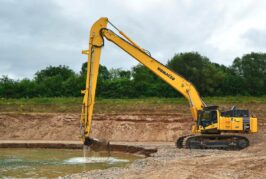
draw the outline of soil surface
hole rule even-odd
[[[98,170],[80,174],[76,174],[68,177],[77,178],[170,178],[266,178],[266,104],[253,104],[238,105],[239,108],[250,109],[258,117],[259,123],[259,133],[249,136],[251,142],[251,146],[241,151],[196,150],[175,149],[174,142],[179,136],[189,134],[192,122],[188,107],[186,105],[162,106],[150,109],[149,108],[141,109],[141,107],[134,109],[127,108],[127,110],[111,111],[104,113],[96,113],[93,118],[92,131],[92,137],[124,143],[139,145],[135,142],[142,142],[142,145],[154,147],[154,142],[160,142],[156,146],[158,152],[151,157],[135,161],[126,168],[112,168],[105,170]],[[0,112],[0,140],[61,140],[65,141],[74,140],[79,140],[79,120],[80,114],[74,113],[14,113]],[[229,108],[230,106],[223,105],[222,108]]]
[[[108,179],[113,178],[159,178],[157,179],[165,178],[169,179],[173,178],[180,179],[186,178],[187,179],[202,179],[200,178],[212,179],[216,178],[220,179],[229,178],[227,179],[236,178],[243,178],[266,179],[266,143],[261,143],[241,151],[230,151],[208,150],[194,150],[178,149],[172,145],[164,145],[158,146],[158,152],[151,157],[134,161],[133,163],[126,168],[111,168],[104,170],[97,170],[85,173],[71,175],[64,178],[94,178],[92,179],[104,178]]]
[[[180,136],[183,135],[189,134],[191,126],[193,123],[189,113],[180,113],[173,111],[162,111],[144,112],[132,111],[134,112],[123,113],[115,114],[117,113],[99,114],[95,114],[93,118],[91,136],[99,139],[103,139],[111,141],[130,141],[134,142],[151,141],[173,141]],[[0,140],[13,139],[26,140],[24,139],[39,140],[79,140],[80,133],[79,122],[80,114],[72,113],[20,113],[0,113]]]

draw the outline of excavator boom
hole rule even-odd
[[[100,60],[101,50],[104,45],[104,38],[112,42],[122,49],[127,53],[137,60],[159,77],[182,94],[185,98],[189,101],[194,120],[196,120],[197,116],[197,111],[201,109],[206,106],[200,97],[199,94],[194,86],[184,78],[172,71],[152,57],[142,49],[134,42],[120,30],[119,31],[120,34],[126,38],[124,39],[117,35],[112,31],[106,28],[108,23],[108,18],[101,18],[95,22],[91,29],[90,34],[89,49],[82,51],[82,53],[88,55],[87,72],[86,88],[83,92],[84,96],[81,119],[81,124],[83,124],[83,128],[84,134],[83,138],[89,137],[91,126],[92,116],[94,105],[96,88],[97,82],[98,72]]]
[[[219,128],[217,119],[220,115],[218,110],[215,106],[215,110],[208,106],[204,103],[194,85],[185,79],[185,78],[169,69],[151,56],[148,52],[139,46],[124,33],[116,27],[105,18],[101,18],[94,23],[90,31],[89,48],[88,50],[85,50],[81,53],[88,55],[86,89],[83,91],[84,95],[81,118],[81,132],[83,140],[85,144],[91,144],[90,134],[92,117],[95,99],[96,88],[99,68],[101,51],[104,45],[104,38],[111,42],[115,44],[131,56],[142,64],[160,78],[175,89],[185,97],[189,102],[190,108],[195,124],[192,130],[193,133],[197,133],[211,129],[215,129],[215,132]],[[205,129],[203,121],[207,121],[201,117],[208,113],[211,108],[212,110],[211,115],[216,117],[216,122],[217,124]],[[121,36],[118,35],[111,30],[107,28],[108,23],[112,26],[118,31]]]

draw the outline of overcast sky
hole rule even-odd
[[[81,50],[88,48],[88,35],[90,26],[100,17],[106,17],[142,47],[150,51],[153,57],[163,63],[167,62],[175,53],[191,51],[197,51],[201,54],[208,57],[214,62],[229,66],[236,57],[252,51],[261,52],[266,52],[266,1],[259,0],[177,0],[58,0],[0,0],[0,75],[7,75],[12,78],[32,78],[35,72],[51,65],[67,65],[78,73],[82,63],[86,61],[86,56],[81,54]],[[106,43],[102,53],[101,63],[109,68],[118,68],[129,69],[138,63],[109,41]]]

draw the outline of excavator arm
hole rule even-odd
[[[88,50],[85,50],[81,53],[88,55],[87,71],[86,88],[83,92],[84,95],[81,118],[81,132],[83,140],[85,144],[90,144],[89,135],[90,133],[92,117],[94,105],[96,88],[99,66],[101,50],[104,45],[104,38],[113,43],[137,60],[146,67],[163,80],[168,84],[178,91],[189,101],[190,107],[194,121],[198,121],[197,120],[198,111],[203,109],[206,105],[202,100],[199,95],[194,85],[178,74],[172,71],[152,57],[145,50],[141,48],[127,36],[125,34],[110,23],[107,18],[101,18],[95,22],[90,31],[89,48]],[[116,28],[122,37],[119,36],[109,29],[107,27],[108,22],[115,28]]]

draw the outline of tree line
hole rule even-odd
[[[266,95],[266,53],[254,53],[246,54],[241,57],[237,57],[229,67],[211,62],[207,57],[203,56],[196,52],[178,53],[167,62],[166,66],[170,69],[186,78],[188,81],[192,82],[202,96],[212,96],[247,95],[257,96]],[[87,63],[83,63],[80,73],[76,73],[67,66],[50,66],[40,71],[36,72],[33,79],[28,79],[16,80],[12,79],[7,76],[0,77],[0,98],[21,98],[44,97],[76,97],[81,96],[80,91],[85,88],[86,72]],[[131,70],[115,69],[108,70],[105,66],[100,65],[97,89],[96,93],[98,97],[107,98],[127,98],[150,97],[175,97],[181,95],[142,65],[134,66]]]

